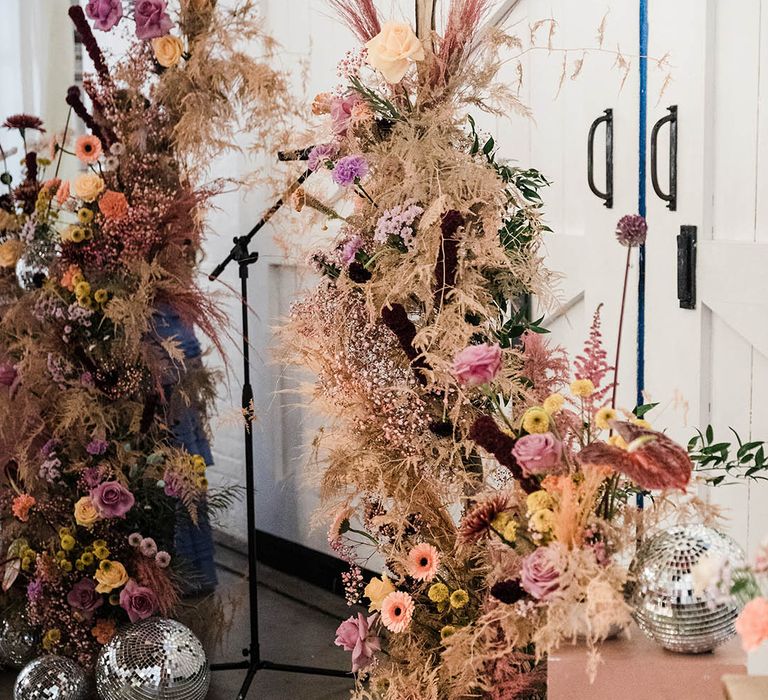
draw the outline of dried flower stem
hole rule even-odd
[[[623,326],[625,311],[627,290],[632,248],[628,246],[625,268],[622,297],[619,322],[616,352],[614,367],[614,378],[612,390],[611,408],[615,408],[617,395],[618,381],[619,364]]]

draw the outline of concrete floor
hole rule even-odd
[[[347,670],[350,656],[333,644],[335,630],[341,620],[352,614],[342,598],[265,567],[259,567],[259,593],[260,633],[262,657],[273,662],[316,666]],[[187,622],[203,640],[212,661],[237,661],[242,659],[242,649],[248,645],[248,622],[247,589],[243,577],[235,573],[246,570],[245,559],[229,551],[220,551],[217,557],[220,567],[220,593],[223,603],[233,614],[234,621],[226,637],[218,644],[206,636],[211,627],[190,611]],[[352,680],[269,671],[259,671],[247,696],[248,700],[340,700],[348,698]],[[208,700],[235,700],[245,674],[241,671],[214,672]],[[11,700],[15,673],[0,673],[0,700]]]

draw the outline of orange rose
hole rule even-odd
[[[101,212],[107,219],[116,220],[124,219],[128,212],[128,203],[124,193],[107,190],[100,199],[98,205]]]

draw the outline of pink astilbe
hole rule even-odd
[[[585,401],[591,406],[601,406],[613,388],[614,382],[604,384],[606,377],[615,368],[608,364],[606,351],[603,345],[601,327],[601,320],[600,316],[602,305],[601,303],[595,311],[590,329],[589,335],[584,347],[582,354],[577,356],[574,361],[574,376],[578,379],[588,379],[594,384],[595,392]]]
[[[377,9],[372,0],[330,0],[330,4],[342,20],[362,42],[367,42],[382,31]]]
[[[546,397],[560,389],[568,381],[570,369],[568,357],[563,348],[559,346],[551,347],[546,339],[540,334],[528,331],[522,336],[523,348],[523,362],[522,375],[532,384],[530,390],[532,402],[540,405]]]

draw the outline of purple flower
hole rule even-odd
[[[363,245],[363,240],[359,235],[355,235],[344,243],[341,252],[340,258],[343,265],[348,265],[355,260],[356,255]]]
[[[347,96],[334,98],[331,102],[330,111],[333,132],[340,137],[346,133],[351,117],[353,107],[361,101],[357,94],[353,93]]]
[[[375,652],[380,650],[380,641],[370,630],[376,619],[376,613],[368,617],[359,612],[356,618],[351,616],[338,627],[336,634],[335,644],[352,653],[352,672],[356,672],[371,664]]]
[[[139,39],[146,40],[167,35],[173,26],[173,23],[167,13],[167,4],[166,0],[136,0],[135,5],[134,13],[136,24],[136,34]]]
[[[109,481],[102,483],[92,490],[89,494],[96,509],[103,518],[109,518],[124,517],[127,512],[134,506],[135,499],[132,493],[125,487],[117,481]]]
[[[170,472],[166,471],[163,478],[164,484],[164,494],[173,498],[179,498],[181,491],[177,478]]]
[[[71,607],[75,609],[90,615],[103,604],[103,598],[96,591],[96,582],[90,578],[83,578],[73,586],[67,596],[67,601]]]
[[[14,365],[8,362],[0,364],[0,385],[8,386],[8,387],[12,386],[17,377],[17,371]]]
[[[547,600],[559,587],[560,572],[554,562],[554,551],[549,547],[540,547],[523,559],[521,569],[521,585],[530,595],[539,600]]]
[[[60,468],[61,466],[61,461],[55,456],[44,461],[40,466],[39,473],[40,478],[50,483],[53,482],[61,476]]]
[[[29,601],[33,603],[37,602],[40,598],[43,593],[43,584],[41,580],[36,578],[29,582],[27,589],[27,596]]]
[[[308,155],[307,163],[308,169],[314,172],[320,168],[326,161],[331,159],[335,156],[337,149],[333,144],[321,144],[311,149]]]
[[[93,489],[98,486],[102,478],[101,469],[98,467],[89,467],[83,471],[82,475],[83,481],[89,489]]]
[[[625,215],[618,221],[616,232],[616,239],[623,245],[627,247],[637,247],[644,244],[646,240],[647,230],[647,223],[644,217],[639,215]]]
[[[359,155],[350,155],[342,158],[337,162],[332,174],[332,178],[335,183],[341,186],[349,186],[365,176],[368,172],[369,168],[368,164],[364,157]]]
[[[560,460],[562,452],[562,444],[551,432],[546,433],[525,435],[519,438],[512,449],[512,453],[526,476],[533,474],[541,474],[556,470],[560,465]]]
[[[95,456],[104,454],[107,451],[109,444],[107,441],[99,439],[94,439],[86,445],[86,450],[89,455]]]
[[[94,382],[93,377],[91,373],[86,371],[81,375],[80,380],[81,385],[85,387],[94,387]]]
[[[120,605],[127,613],[131,622],[133,623],[151,616],[157,611],[158,603],[155,593],[149,588],[138,584],[131,578],[120,593],[119,600]]]
[[[94,20],[94,25],[96,29],[103,31],[109,31],[118,24],[123,16],[122,0],[88,0],[85,10],[88,17]]]
[[[58,440],[53,438],[47,441],[40,449],[40,456],[44,458],[44,459],[48,459],[55,456],[56,449],[58,448],[59,444]]]

